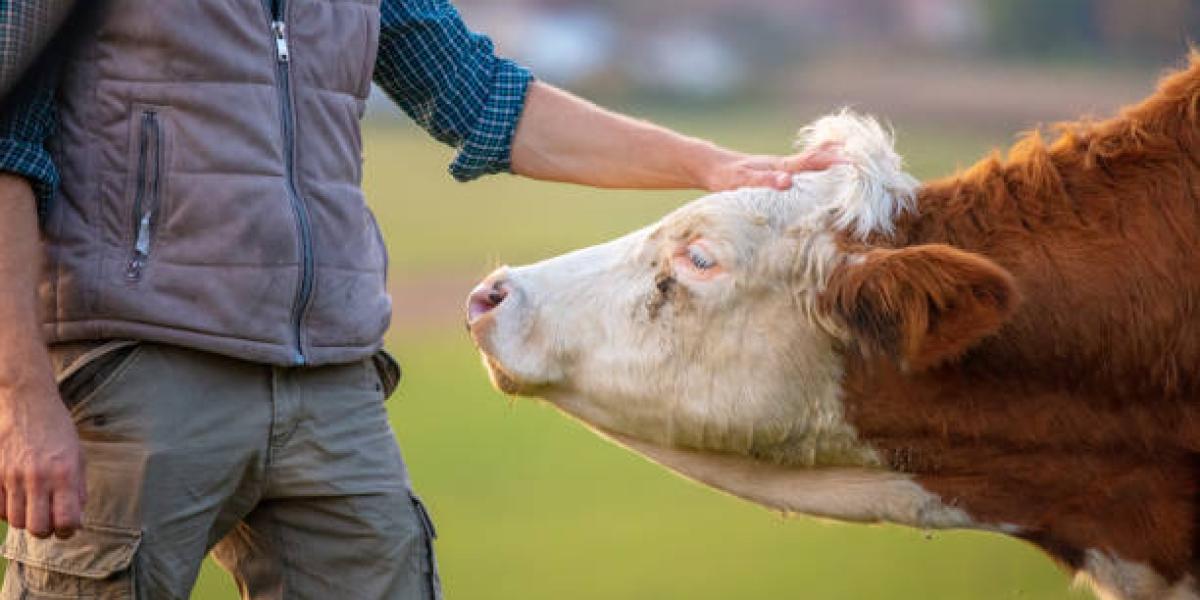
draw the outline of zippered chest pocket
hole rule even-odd
[[[132,189],[132,200],[129,221],[132,233],[129,239],[128,257],[124,277],[132,283],[141,280],[150,261],[157,230],[162,218],[163,197],[165,193],[165,172],[167,163],[165,121],[165,108],[138,104],[134,111],[134,128],[132,160],[133,176],[131,183]]]

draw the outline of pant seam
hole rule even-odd
[[[278,418],[279,370],[274,367],[269,367],[270,385],[269,396],[271,405],[270,418],[268,425],[265,461],[266,467],[270,467],[274,463],[275,449],[276,423]],[[269,470],[265,470],[265,474],[269,479]]]

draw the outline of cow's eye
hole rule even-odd
[[[717,261],[703,248],[694,244],[687,247],[687,256],[693,266],[697,269],[703,271],[710,270],[717,266]]]

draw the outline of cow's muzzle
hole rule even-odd
[[[466,310],[468,327],[473,328],[487,317],[509,297],[510,289],[506,268],[501,268],[486,278],[472,290],[467,300]]]

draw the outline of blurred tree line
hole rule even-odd
[[[1096,58],[1132,61],[1169,59],[1177,56],[1186,43],[1200,43],[1200,0],[1002,0],[980,2],[992,51],[1011,56],[1037,56],[1056,55],[1071,58]]]

